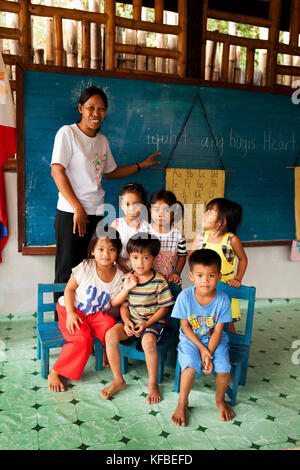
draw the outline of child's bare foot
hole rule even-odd
[[[162,399],[160,393],[159,388],[157,383],[148,383],[148,395],[146,401],[149,404],[154,404],[159,403]]]
[[[126,383],[122,378],[122,381],[115,381],[109,386],[101,390],[101,394],[104,399],[107,400],[112,397],[115,393],[125,388],[126,387]]]
[[[186,420],[188,403],[187,401],[183,403],[182,404],[179,400],[177,406],[177,407],[175,410],[173,415],[171,419],[176,425],[181,426],[186,426],[187,422]]]
[[[235,414],[228,405],[225,401],[224,399],[216,399],[216,403],[220,413],[220,417],[222,421],[228,421],[232,420],[235,415]]]
[[[58,392],[62,391],[62,392],[66,390],[64,385],[61,379],[60,378],[59,374],[58,374],[53,370],[51,370],[48,376],[48,382],[49,388],[51,391]]]

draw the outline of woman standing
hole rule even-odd
[[[104,135],[98,132],[107,112],[107,98],[102,89],[94,86],[84,90],[79,99],[78,108],[81,118],[78,123],[61,127],[56,134],[51,163],[51,174],[59,191],[57,210],[55,221],[56,243],[55,282],[67,282],[70,276],[72,268],[77,265],[86,257],[89,240],[98,223],[103,217],[104,191],[101,185],[102,176],[109,179],[125,177],[159,162],[154,159],[159,153],[152,154],[139,163],[123,166],[117,166],[110,149],[108,141]]]

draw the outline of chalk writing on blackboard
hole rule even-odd
[[[210,135],[204,135],[197,138],[196,145],[202,149],[212,149],[217,147],[220,155],[222,158],[225,148],[239,152],[241,157],[247,156],[248,152],[256,150],[257,148],[262,149],[266,152],[295,152],[297,141],[293,132],[290,137],[280,138],[269,130],[263,130],[259,137],[251,137],[242,135],[230,127],[228,134],[221,136],[214,136],[214,140]],[[155,145],[155,151],[160,151],[162,145],[166,145],[173,146],[176,142],[177,136],[171,124],[168,131],[164,133],[152,133],[150,128],[147,129],[145,140],[148,145]],[[186,145],[193,141],[193,137],[189,133],[188,125],[186,126],[179,140],[179,145]]]

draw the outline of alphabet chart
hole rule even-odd
[[[170,168],[166,170],[166,189],[173,192],[176,196],[177,200],[183,204],[184,211],[182,220],[176,222],[177,226],[185,235],[188,244],[191,243],[196,233],[202,230],[202,221],[205,208],[208,202],[212,199],[219,197],[224,197],[225,179],[225,170],[182,169]]]

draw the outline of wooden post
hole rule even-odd
[[[163,24],[164,12],[164,0],[155,0],[155,23],[162,24]],[[164,73],[166,69],[166,59],[162,58],[157,58],[156,62],[157,72],[159,72]],[[166,42],[165,35],[163,34],[157,33],[156,36],[156,41],[157,47],[161,48],[165,48],[166,46]]]
[[[105,11],[108,16],[108,20],[106,25],[105,44],[105,70],[115,70],[115,22],[116,4],[116,0],[106,0],[105,5]]]
[[[46,64],[49,65],[53,65],[54,63],[54,43],[53,22],[53,18],[47,18],[46,25]],[[45,0],[45,5],[48,6],[54,6],[54,0]]]
[[[54,27],[54,64],[58,66],[63,66],[64,60],[63,38],[62,23],[62,17],[57,15],[55,15],[53,19],[54,19],[53,25]]]
[[[91,47],[91,62],[90,66],[94,69],[101,69],[102,62],[101,57],[101,24],[91,23],[91,31],[90,35]],[[91,11],[100,13],[100,4],[99,0],[89,0],[89,10]]]
[[[166,24],[177,25],[178,19],[178,14],[174,12],[165,11],[164,13],[165,17],[165,22]],[[168,35],[167,38],[167,48],[173,50],[177,50],[178,48],[178,40],[177,36],[172,35]],[[168,73],[172,74],[176,74],[177,72],[177,63],[176,59],[168,58]]]
[[[290,28],[290,39],[289,44],[292,46],[298,46],[299,37],[300,29],[300,0],[293,0],[292,3],[291,7]]]
[[[90,38],[90,22],[88,21],[83,21],[81,22],[82,32],[82,56],[81,61],[83,69],[84,68],[90,68],[90,45],[91,47]]]
[[[236,58],[234,72],[234,83],[240,83],[241,79],[241,69],[240,64],[241,48],[240,46],[236,46]],[[241,31],[238,30],[237,32],[237,36],[241,36]]]
[[[29,11],[30,0],[23,0],[20,2],[19,21],[19,25],[21,33],[20,42],[20,50],[23,61],[28,64],[32,62],[32,56],[31,33],[31,19]]]
[[[187,7],[186,0],[178,0],[178,20],[181,31],[178,37],[178,49],[180,52],[180,57],[177,63],[177,72],[180,77],[186,77],[186,67],[187,45]]]
[[[142,12],[142,0],[134,0],[132,1],[133,7],[133,19],[137,20],[141,20]]]
[[[236,56],[236,46],[232,45],[229,48],[229,55],[228,74],[228,81],[233,83],[234,79],[234,71]],[[233,22],[229,22],[228,29],[229,35],[235,36],[236,34],[236,24]]]
[[[254,70],[254,63],[255,53],[255,49],[249,48],[247,48],[246,60],[245,77],[245,82],[247,85],[251,85],[253,84]]]
[[[206,58],[206,42],[207,20],[208,0],[203,0],[202,11],[202,37],[201,58],[201,79],[203,80],[205,79],[206,67],[206,63],[208,63],[209,67],[211,63],[212,65],[211,57],[207,62]],[[210,47],[212,50],[212,44]],[[212,53],[211,49],[209,53]],[[210,77],[211,80],[211,75]]]
[[[216,43],[216,47],[215,52],[213,65],[212,72],[212,80],[215,81],[219,80],[220,78],[220,70],[219,51],[219,47],[220,47],[219,43]]]
[[[222,53],[221,72],[220,77],[221,81],[228,82],[228,76],[229,56],[229,46],[230,48],[229,42],[224,42],[223,45]]]
[[[268,50],[267,71],[267,86],[274,88],[276,85],[277,63],[277,58],[279,38],[280,17],[281,13],[281,0],[270,0],[269,15],[271,21],[271,25],[269,29],[269,39],[272,43],[272,47]]]
[[[136,60],[136,68],[139,70],[146,70],[147,68],[147,56],[139,55],[137,55]],[[138,31],[137,32],[137,44],[140,45],[146,46],[147,40],[147,35],[146,31],[142,31],[140,30]],[[147,21],[147,9],[143,6],[141,12],[141,18],[139,18],[143,21]]]
[[[267,50],[263,49],[259,49],[259,68],[261,69],[262,75],[261,84],[262,86],[266,86],[267,66]],[[260,27],[259,38],[263,40],[267,40],[269,32],[268,28]]]
[[[293,56],[289,54],[284,54],[283,57],[283,64],[288,66],[292,66],[293,64]],[[284,85],[291,86],[292,82],[292,76],[288,75],[284,75],[286,76],[283,76],[283,83]],[[290,33],[288,32],[284,32],[283,35],[283,39],[285,44],[288,44],[289,42],[290,37]]]

